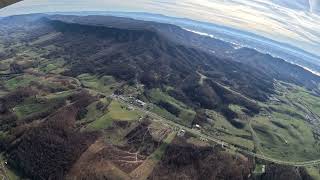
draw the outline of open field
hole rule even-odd
[[[316,144],[314,140],[310,129],[305,126],[306,125],[300,122],[301,121],[294,122],[296,126],[300,125],[298,130],[287,124],[285,126],[283,122],[283,128],[279,128],[279,127],[275,125],[267,119],[265,120],[259,119],[258,123],[254,121],[252,124],[253,128],[257,135],[260,142],[259,143],[264,154],[281,159],[288,160],[302,161],[303,160],[313,160],[319,158],[319,148]]]
[[[116,81],[112,76],[104,76],[99,78],[99,77],[93,75],[87,74],[82,74],[77,77],[84,86],[88,88],[93,89],[99,92],[103,93],[107,95],[111,95],[117,87],[119,87],[121,84]]]
[[[171,132],[163,142],[157,150],[152,154],[136,169],[132,172],[130,174],[131,177],[136,179],[143,180],[147,179],[153,171],[155,167],[159,162],[164,154],[166,149],[168,145],[172,142],[176,135],[176,132]]]
[[[58,105],[62,103],[64,103],[64,98],[58,98],[46,100],[47,99],[37,99],[32,97],[25,100],[25,101],[18,105],[13,108],[14,113],[15,112],[19,119],[21,119],[29,116],[33,114],[34,113],[41,113],[46,112]]]
[[[315,180],[320,180],[320,172],[319,168],[320,170],[319,166],[310,166],[312,167],[307,167],[306,169],[308,173],[308,175],[309,173],[311,177]]]
[[[228,120],[219,113],[211,110],[207,110],[207,113],[209,117],[212,121],[212,125],[208,126],[205,127],[205,132],[217,138],[229,143],[242,147],[252,150],[254,149],[254,143],[252,140],[251,134],[247,127],[247,126],[241,129],[239,128],[234,127]]]
[[[4,82],[4,87],[8,89],[10,91],[12,91],[18,88],[19,87],[25,87],[29,86],[32,81],[40,81],[40,78],[37,77],[32,75],[24,75],[16,77],[15,77]]]
[[[122,103],[114,100],[108,105],[108,109],[106,113],[100,117],[88,125],[89,128],[96,129],[102,129],[106,128],[111,125],[112,122],[115,121],[132,121],[137,120],[143,116],[143,113],[139,111],[132,109],[131,111],[128,106],[128,105]],[[95,113],[93,114],[96,114],[92,116],[94,116],[98,115]]]
[[[178,112],[177,115],[171,114],[173,113],[167,112],[171,110],[169,110],[164,107],[155,106],[153,109],[153,112],[157,113],[167,118],[178,122],[187,126],[191,126],[191,124],[194,118],[196,113],[191,109],[181,102],[175,99],[159,89],[153,89],[148,92],[148,96],[149,96],[152,103],[157,104],[163,102],[167,103],[174,108],[176,108]]]
[[[320,148],[318,139],[314,135],[315,131],[312,127],[315,125],[306,118],[311,115],[306,106],[312,106],[315,113],[317,110],[317,105],[314,105],[317,98],[301,88],[295,87],[291,85],[278,84],[279,95],[275,96],[275,100],[269,102],[267,105],[269,107],[265,114],[260,114],[252,119],[252,127],[258,137],[257,143],[264,154],[274,158],[278,158],[284,160],[298,161],[319,159],[320,155]],[[302,98],[305,100],[306,104],[302,104],[297,100],[303,95],[307,97]],[[316,121],[320,122],[318,118]]]
[[[265,171],[265,165],[257,163],[255,167],[255,169],[253,173],[256,174],[263,174]]]

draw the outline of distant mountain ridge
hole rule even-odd
[[[316,72],[320,72],[320,56],[311,53],[304,50],[288,44],[275,41],[271,39],[252,33],[224,26],[211,23],[201,22],[184,18],[176,18],[163,15],[159,14],[143,13],[125,12],[59,12],[57,14],[78,15],[82,16],[91,15],[109,15],[113,16],[122,17],[133,18],[139,20],[154,21],[163,23],[167,23],[179,26],[185,28],[214,35],[213,37],[230,43],[234,43],[244,47],[252,48],[264,53],[269,54],[275,57],[279,57],[293,63],[307,68],[312,70]],[[57,13],[48,13],[51,14],[55,14]]]
[[[143,31],[155,33],[160,41],[165,40],[168,45],[173,42],[177,45],[199,50],[208,55],[214,58],[225,59],[231,59],[235,61],[251,67],[260,71],[263,70],[256,65],[261,65],[265,69],[268,63],[273,63],[280,62],[285,67],[277,66],[271,69],[275,70],[275,74],[273,75],[268,72],[264,72],[266,76],[270,76],[271,79],[274,78],[299,84],[311,89],[317,89],[317,84],[312,82],[317,82],[320,77],[313,75],[302,68],[295,65],[290,65],[289,63],[285,63],[282,59],[274,58],[272,56],[260,53],[255,50],[247,48],[234,48],[232,44],[219,40],[203,36],[184,30],[177,26],[168,24],[146,21],[136,20],[128,18],[123,18],[107,16],[97,16],[99,15],[91,16],[57,15],[51,15],[37,14],[39,15],[19,16],[15,16],[2,19],[2,22],[26,21],[34,21],[40,18],[44,17],[44,20],[54,21],[58,21],[66,23],[72,23],[75,25],[80,24],[92,26],[94,27],[103,26],[114,28],[120,28],[124,30],[143,30]],[[44,23],[37,21],[40,25]],[[277,77],[271,77],[277,74]],[[293,68],[285,68],[289,66]],[[17,18],[14,20],[11,18]]]

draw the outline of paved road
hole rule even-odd
[[[201,131],[190,128],[166,119],[154,113],[139,107],[138,107],[131,104],[130,105],[152,117],[163,123],[165,123],[171,126],[172,127],[178,127],[179,129],[183,129],[188,132],[193,134],[211,141],[230,149],[252,156],[256,158],[275,163],[283,165],[287,165],[299,167],[311,166],[320,164],[320,159],[311,161],[298,162],[284,161],[268,157],[262,154],[258,154],[238,147],[236,147],[233,145],[223,141],[207,135],[202,133]],[[119,101],[123,102],[124,103],[128,103],[122,99],[114,97],[111,98],[115,98]]]

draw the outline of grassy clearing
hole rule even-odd
[[[88,88],[93,89],[102,93],[104,93],[110,95],[113,93],[116,88],[116,87],[120,86],[120,82],[119,84],[112,76],[104,76],[100,78],[96,76],[88,74],[82,74],[77,77],[84,86]]]
[[[247,127],[243,128],[245,129],[240,129],[235,127],[223,116],[219,113],[212,110],[207,110],[207,114],[213,121],[211,126],[209,127],[205,127],[206,131],[210,134],[214,135],[217,138],[229,143],[243,147],[252,150],[254,149],[254,143],[252,139],[251,141],[251,134]]]
[[[7,132],[0,131],[0,141],[6,139],[7,135]]]
[[[179,121],[179,119],[175,116],[169,112],[164,109],[159,107],[155,105],[153,105],[150,111],[156,114],[169,120],[175,121]]]
[[[38,103],[32,102],[26,102],[22,104],[15,107],[14,110],[14,111],[18,117],[20,119],[27,116],[32,114],[32,113],[45,111],[43,105]],[[45,109],[47,109],[46,107]]]
[[[11,64],[13,60],[11,59],[7,59],[9,60],[1,60],[0,63],[0,71],[4,71],[1,73],[9,73],[10,65]]]
[[[117,101],[112,101],[108,109],[109,111],[108,115],[109,113],[111,117],[111,118],[117,120],[125,120],[127,121],[136,120],[141,116],[144,114],[139,111],[135,110],[129,110],[127,105]]]
[[[108,127],[112,124],[113,119],[111,118],[109,114],[106,114],[104,115],[88,125],[88,128],[94,130],[99,130],[104,129]]]
[[[22,179],[16,174],[18,173],[15,172],[6,165],[5,166],[5,161],[6,161],[2,154],[0,154],[0,175],[4,175],[5,176],[10,180],[18,180]]]
[[[34,113],[39,113],[46,112],[53,108],[55,106],[59,104],[64,102],[64,98],[58,97],[59,98],[49,99],[37,99],[33,97],[27,99],[26,100],[13,108],[14,112],[15,112],[19,119],[32,115]]]
[[[319,116],[320,116],[320,98],[311,94],[311,93],[304,90],[301,90],[297,92],[291,92],[288,96],[289,99],[294,102],[298,102],[304,106],[308,106],[304,108],[307,108],[311,110],[311,111]]]
[[[227,134],[231,134],[237,136],[250,136],[250,133],[246,128],[242,129],[237,128],[232,125],[224,116],[217,112],[212,110],[207,110],[207,113],[212,120],[214,121],[212,126],[213,130],[218,130],[219,132],[223,132]]]
[[[5,91],[0,89],[0,97],[2,97],[9,93],[10,92]]]
[[[163,92],[159,89],[152,89],[151,91],[150,89],[149,95],[152,99],[152,101],[157,102],[161,100],[169,102],[179,107],[187,109],[188,107],[186,105],[170,96]]]
[[[112,123],[114,121],[130,121],[137,120],[144,115],[142,112],[135,110],[129,110],[128,106],[120,102],[113,100],[108,107],[108,112],[96,120],[91,123],[90,123],[88,127],[91,129],[103,129],[109,127]]]
[[[246,108],[235,104],[230,104],[229,107],[231,110],[238,114],[245,114],[244,111]]]
[[[67,98],[69,96],[74,93],[74,90],[69,90],[67,91],[63,91],[55,93],[47,94],[49,95],[44,96],[44,98],[49,99],[63,98]]]
[[[155,167],[161,159],[164,154],[167,147],[173,140],[175,138],[176,134],[175,132],[171,132],[160,146],[154,153],[149,156],[147,160],[146,160],[136,169],[132,172],[131,171],[130,176],[136,179],[142,180],[147,179],[152,172]]]
[[[315,180],[320,180],[320,168],[315,166],[311,167],[307,167],[306,169],[309,175]]]
[[[316,142],[314,138],[310,127],[303,120],[299,119],[294,119],[286,114],[274,113],[272,115],[273,119],[270,120],[268,117],[259,117],[254,120],[252,124],[254,130],[258,137],[259,143],[264,154],[276,158],[284,160],[295,161],[312,160],[320,158],[320,147]]]
[[[265,173],[265,166],[266,165],[257,163],[255,167],[255,169],[253,173],[256,174],[261,174]]]
[[[104,115],[105,113],[104,109],[98,109],[97,107],[98,103],[102,103],[105,106],[107,106],[107,102],[104,102],[104,100],[99,100],[101,101],[97,101],[90,104],[86,109],[87,109],[87,113],[85,117],[80,121],[83,122],[92,122],[97,119],[98,119]]]
[[[150,157],[151,159],[155,160],[160,161],[165,152],[166,149],[168,145],[172,142],[176,135],[176,132],[171,132],[163,142],[160,146]]]
[[[152,111],[162,116],[178,122],[181,124],[188,126],[192,125],[191,124],[194,119],[196,113],[192,109],[188,108],[185,104],[177,100],[163,92],[159,89],[152,89],[152,90],[148,92],[148,95],[151,99],[152,103],[153,103],[157,104],[158,102],[163,101],[168,103],[179,109],[180,113],[179,113],[178,117],[177,117],[173,115],[169,112],[162,108],[156,106]]]
[[[300,104],[301,108],[306,110],[309,109],[314,113],[320,116],[320,97],[313,95],[312,92],[309,91],[305,89],[305,88],[290,84],[282,83],[278,83],[277,86],[278,91],[279,91],[283,94],[282,97],[283,97],[293,104],[293,103]]]
[[[19,87],[25,87],[29,86],[32,81],[38,81],[38,82],[42,80],[38,77],[32,75],[26,74],[23,75],[19,76],[8,80],[4,82],[4,86],[10,91],[12,91],[18,88]]]
[[[254,142],[251,140],[250,140],[243,138],[231,135],[222,135],[218,137],[217,138],[229,143],[231,143],[231,144],[246,148],[246,149],[253,150],[254,148]]]
[[[314,139],[312,127],[318,128],[314,125],[309,123],[306,117],[311,114],[310,109],[314,113],[320,110],[319,107],[320,98],[314,96],[309,92],[303,88],[294,85],[277,82],[275,83],[277,94],[268,102],[262,106],[268,110],[264,113],[256,116],[252,119],[252,126],[254,131],[257,136],[256,143],[264,155],[283,160],[292,161],[302,161],[319,159],[320,155],[320,146],[318,140]]]
[[[62,60],[58,61],[55,61],[53,64],[53,62],[48,64],[42,65],[44,66],[40,68],[40,70],[46,73],[54,73],[58,74],[64,71],[65,70],[64,66],[65,64],[63,63],[66,63]]]
[[[42,43],[48,41],[57,37],[62,33],[58,33],[58,32],[56,33],[51,33],[41,36],[34,41],[30,43],[30,45],[34,45]]]
[[[60,87],[65,90],[69,89],[68,88],[63,86],[62,84],[52,81],[52,79],[48,79],[41,77],[29,74],[22,74],[24,75],[17,76],[8,80],[2,81],[3,86],[9,91],[13,91],[20,87],[26,87],[30,86],[31,82],[35,82],[39,83],[44,86],[50,88],[55,88]]]

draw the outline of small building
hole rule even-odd
[[[204,138],[205,137],[200,137],[200,140],[206,142],[208,142],[208,139]]]
[[[141,107],[145,107],[146,103],[138,99],[136,99],[135,102],[137,106]]]
[[[199,130],[201,130],[201,126],[199,124],[195,124],[194,127],[194,129]]]
[[[185,135],[186,131],[182,129],[178,132],[177,136],[178,134],[179,137],[183,137]]]
[[[131,106],[129,106],[128,105],[127,110],[132,111],[135,109]]]
[[[266,170],[265,165],[262,165],[262,170],[261,168],[262,173],[265,173],[265,168]]]

